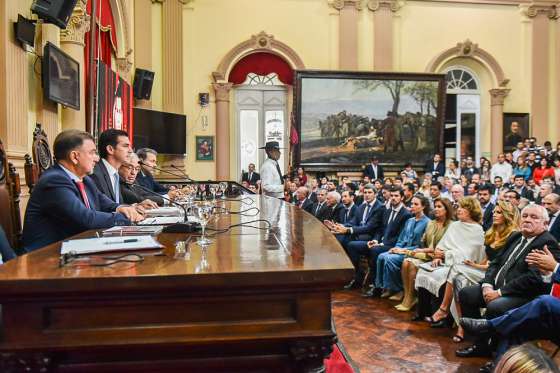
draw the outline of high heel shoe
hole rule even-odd
[[[409,311],[413,308],[414,308],[418,301],[418,299],[416,298],[409,304],[411,305],[405,305],[402,303],[394,307],[399,311],[407,312]]]

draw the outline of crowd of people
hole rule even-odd
[[[560,282],[560,251],[558,247],[560,236],[560,144],[553,150],[549,141],[539,147],[534,137],[518,143],[514,151],[498,155],[494,165],[486,158],[480,159],[480,168],[469,156],[460,164],[452,159],[446,168],[440,156],[436,154],[423,170],[416,170],[408,163],[397,177],[386,177],[383,168],[376,157],[364,168],[362,180],[315,178],[306,175],[302,167],[287,181],[284,199],[315,216],[335,235],[355,267],[355,276],[345,289],[361,289],[364,297],[379,297],[394,301],[396,311],[416,311],[412,320],[429,323],[432,328],[456,326],[453,341],[459,343],[469,336],[475,337],[473,345],[457,349],[457,356],[463,357],[496,355],[496,361],[512,346],[528,340],[547,339],[560,342],[560,299],[550,295],[552,284]],[[480,371],[492,371],[494,364],[491,360]]]

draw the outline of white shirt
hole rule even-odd
[[[277,198],[283,198],[284,194],[284,185],[283,181],[278,173],[276,166],[276,161],[269,158],[267,158],[263,163],[260,170],[261,180],[261,185],[263,192],[265,195]]]
[[[499,162],[492,166],[490,174],[490,181],[493,182],[495,177],[498,176],[502,177],[502,179],[504,183],[508,183],[509,182],[513,172],[512,167],[509,163],[505,162],[504,161],[501,165]]]

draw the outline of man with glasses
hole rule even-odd
[[[138,186],[136,180],[137,176],[141,169],[138,156],[134,153],[131,153],[125,162],[121,166],[119,169],[121,194],[124,203],[131,204],[138,204],[147,209],[156,208],[160,205],[164,205],[164,200],[158,195],[154,193],[148,193]]]

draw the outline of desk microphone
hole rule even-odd
[[[197,181],[192,179],[184,170],[173,164],[171,164],[171,168],[172,168],[180,172],[183,176],[183,177],[192,182],[199,182]]]
[[[154,170],[175,176],[175,177],[184,178],[188,180],[186,181],[193,181],[188,175],[180,170],[183,174],[183,175],[172,172],[155,166],[151,166],[140,160],[138,164],[143,165]],[[172,165],[173,168],[177,167],[173,165]]]
[[[192,233],[197,231],[201,229],[200,224],[188,222],[188,216],[186,207],[176,202],[145,187],[141,185],[133,183],[129,185],[133,188],[131,189],[139,188],[144,191],[153,195],[158,196],[172,204],[181,208],[184,212],[184,223],[177,223],[166,226],[162,231],[165,233]]]

